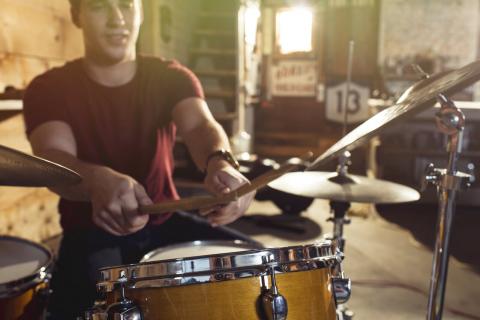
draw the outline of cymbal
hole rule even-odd
[[[382,180],[374,179],[362,176],[347,174],[345,178],[340,176],[335,172],[330,172],[310,171],[308,172],[298,172],[288,173],[270,183],[269,186],[277,190],[301,196],[339,201],[382,204],[380,203],[398,203],[415,201],[420,198],[420,194],[415,190],[409,187],[394,183]]]
[[[338,156],[345,151],[350,151],[367,141],[372,137],[378,134],[391,125],[400,121],[408,119],[434,105],[439,94],[450,94],[459,91],[480,80],[480,60],[456,70],[440,73],[418,82],[405,91],[396,104],[378,113],[357,127],[341,139],[316,159],[307,169],[309,171],[314,171],[333,158]]]
[[[65,185],[71,185],[79,183],[81,179],[80,175],[73,171],[67,168],[50,161],[34,156],[0,145],[0,185],[5,186],[45,187],[49,187]]]

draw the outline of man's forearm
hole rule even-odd
[[[207,122],[203,125],[198,127],[182,136],[197,167],[203,171],[206,169],[206,162],[209,155],[213,152],[220,149],[230,149],[229,141],[227,136],[221,125],[216,122]]]
[[[90,201],[89,185],[94,177],[94,173],[95,169],[101,167],[99,166],[82,161],[70,154],[62,151],[49,149],[51,150],[44,150],[36,152],[36,155],[64,166],[79,173],[82,177],[82,182],[76,185],[56,187],[49,187],[50,190],[58,194],[63,198],[75,201]]]

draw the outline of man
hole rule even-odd
[[[232,165],[222,150],[229,150],[228,140],[221,127],[213,118],[204,100],[200,84],[190,71],[177,63],[153,58],[137,57],[135,47],[143,17],[141,0],[70,0],[73,21],[83,32],[85,52],[84,57],[52,70],[34,79],[27,90],[24,102],[24,112],[27,134],[35,154],[71,168],[82,175],[83,181],[79,185],[54,189],[61,197],[59,208],[64,235],[52,284],[53,293],[50,306],[51,319],[73,319],[93,304],[98,268],[121,264],[138,262],[143,254],[158,246],[180,241],[229,237],[213,228],[192,223],[175,215],[154,219],[138,211],[140,206],[178,197],[172,179],[172,149],[177,129],[185,142],[197,166],[206,173],[205,188],[216,194],[228,192],[248,182]],[[215,208],[203,214],[212,226],[222,225],[232,222],[244,213],[253,198],[253,194],[249,194],[221,208]]]

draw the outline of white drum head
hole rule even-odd
[[[0,284],[3,284],[19,280],[32,275],[36,274],[41,267],[46,266],[49,262],[51,257],[49,252],[40,246],[34,244],[24,240],[8,237],[0,237]]]
[[[233,241],[197,241],[185,243],[182,243],[157,249],[147,254],[142,258],[141,262],[148,262],[181,258],[228,253],[232,252],[236,252],[254,249],[261,249],[263,248],[238,240]]]

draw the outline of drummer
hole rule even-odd
[[[197,224],[177,216],[150,217],[139,212],[139,207],[178,197],[172,178],[173,162],[172,150],[177,129],[188,148],[197,167],[205,172],[205,187],[211,192],[217,194],[229,192],[248,182],[233,166],[228,153],[230,147],[226,134],[210,113],[199,81],[191,71],[177,62],[136,55],[136,44],[143,17],[141,0],[70,0],[73,23],[83,31],[85,55],[81,58],[49,71],[35,78],[28,87],[24,101],[24,114],[27,134],[35,154],[73,169],[83,176],[82,184],[71,187],[59,187],[52,190],[61,196],[59,207],[64,234],[52,283],[53,292],[49,309],[50,319],[73,319],[92,305],[96,294],[97,269],[101,267],[138,262],[143,254],[157,247],[173,243],[202,239],[227,239],[232,237],[213,227],[230,223],[243,215],[253,198],[252,192],[223,207],[206,212],[205,216],[210,225]]]

